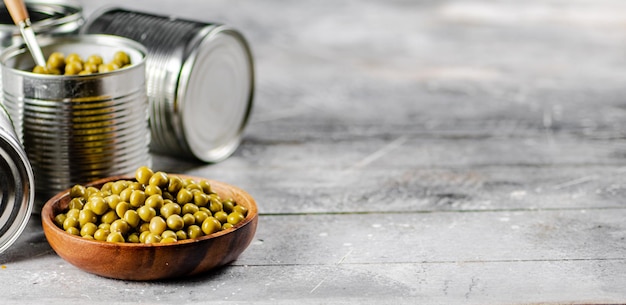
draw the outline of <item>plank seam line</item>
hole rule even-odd
[[[249,267],[265,267],[288,266],[326,266],[349,265],[403,265],[426,264],[473,264],[496,263],[526,263],[547,262],[545,263],[554,262],[600,262],[604,261],[609,262],[617,262],[626,261],[626,258],[564,258],[562,259],[519,259],[497,260],[461,260],[457,261],[453,260],[445,261],[447,260],[435,261],[420,261],[388,262],[374,262],[350,263],[342,262],[341,264],[333,263],[296,263],[274,264],[233,264],[230,266]],[[322,281],[317,285],[319,286],[324,281]],[[317,287],[311,291],[312,293]]]
[[[282,213],[259,213],[259,216],[266,216],[270,217],[275,216],[313,216],[336,215],[363,215],[388,214],[392,215],[399,214],[429,214],[452,213],[482,213],[505,212],[545,212],[568,211],[589,211],[618,210],[626,210],[626,206],[624,207],[590,207],[568,208],[531,208],[523,209],[525,208],[513,209],[479,209],[457,210],[429,210],[407,211],[368,211],[328,212],[304,212]]]

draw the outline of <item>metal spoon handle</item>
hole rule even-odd
[[[23,38],[37,65],[45,67],[46,65],[45,59],[41,50],[38,44],[33,30],[31,24],[26,6],[23,0],[3,0],[15,24],[19,26]]]

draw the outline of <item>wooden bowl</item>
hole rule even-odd
[[[167,244],[149,244],[115,243],[91,240],[70,234],[58,227],[53,220],[56,215],[66,211],[70,199],[69,190],[59,193],[46,202],[41,213],[43,230],[50,245],[59,256],[82,270],[105,277],[126,280],[152,280],[184,277],[199,274],[234,261],[248,246],[254,237],[258,220],[258,213],[255,201],[248,193],[234,186],[206,178],[210,182],[213,190],[223,198],[233,198],[236,202],[248,208],[248,213],[245,219],[232,228],[195,239],[189,239]],[[135,180],[129,177],[117,176],[96,181],[85,185],[99,187],[108,182],[122,179]],[[173,174],[182,178],[203,179],[202,178]]]

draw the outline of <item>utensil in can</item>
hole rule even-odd
[[[46,61],[38,44],[36,38],[26,6],[23,0],[3,0],[15,24],[19,27],[22,37],[35,61],[36,64],[42,67],[46,67]]]
[[[77,53],[83,58],[93,55],[101,55],[107,63],[112,60],[114,53],[120,50],[130,54],[131,66],[110,72],[87,75],[47,75],[28,72],[35,65],[23,45],[7,48],[0,56],[2,66],[3,98],[18,137],[22,142],[35,174],[36,189],[38,194],[50,196],[79,183],[83,183],[109,176],[133,173],[136,168],[150,163],[149,147],[150,135],[148,124],[147,99],[145,83],[145,57],[147,52],[143,46],[129,39],[107,35],[86,35],[82,36],[50,37],[39,40],[44,54],[47,58],[52,52]]]

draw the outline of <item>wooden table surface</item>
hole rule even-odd
[[[153,155],[154,169],[207,177],[240,186],[256,198],[260,213],[257,234],[247,250],[231,265],[192,279],[158,282],[135,282],[112,280],[85,273],[59,258],[47,243],[36,215],[15,245],[0,256],[1,304],[181,304],[207,302],[218,304],[589,304],[626,303],[626,2],[617,0],[530,0],[526,1],[448,0],[299,0],[124,1],[84,0],[85,13],[112,3],[131,9],[230,25],[242,31],[253,48],[257,78],[253,112],[240,147],[229,159],[215,165]]]

